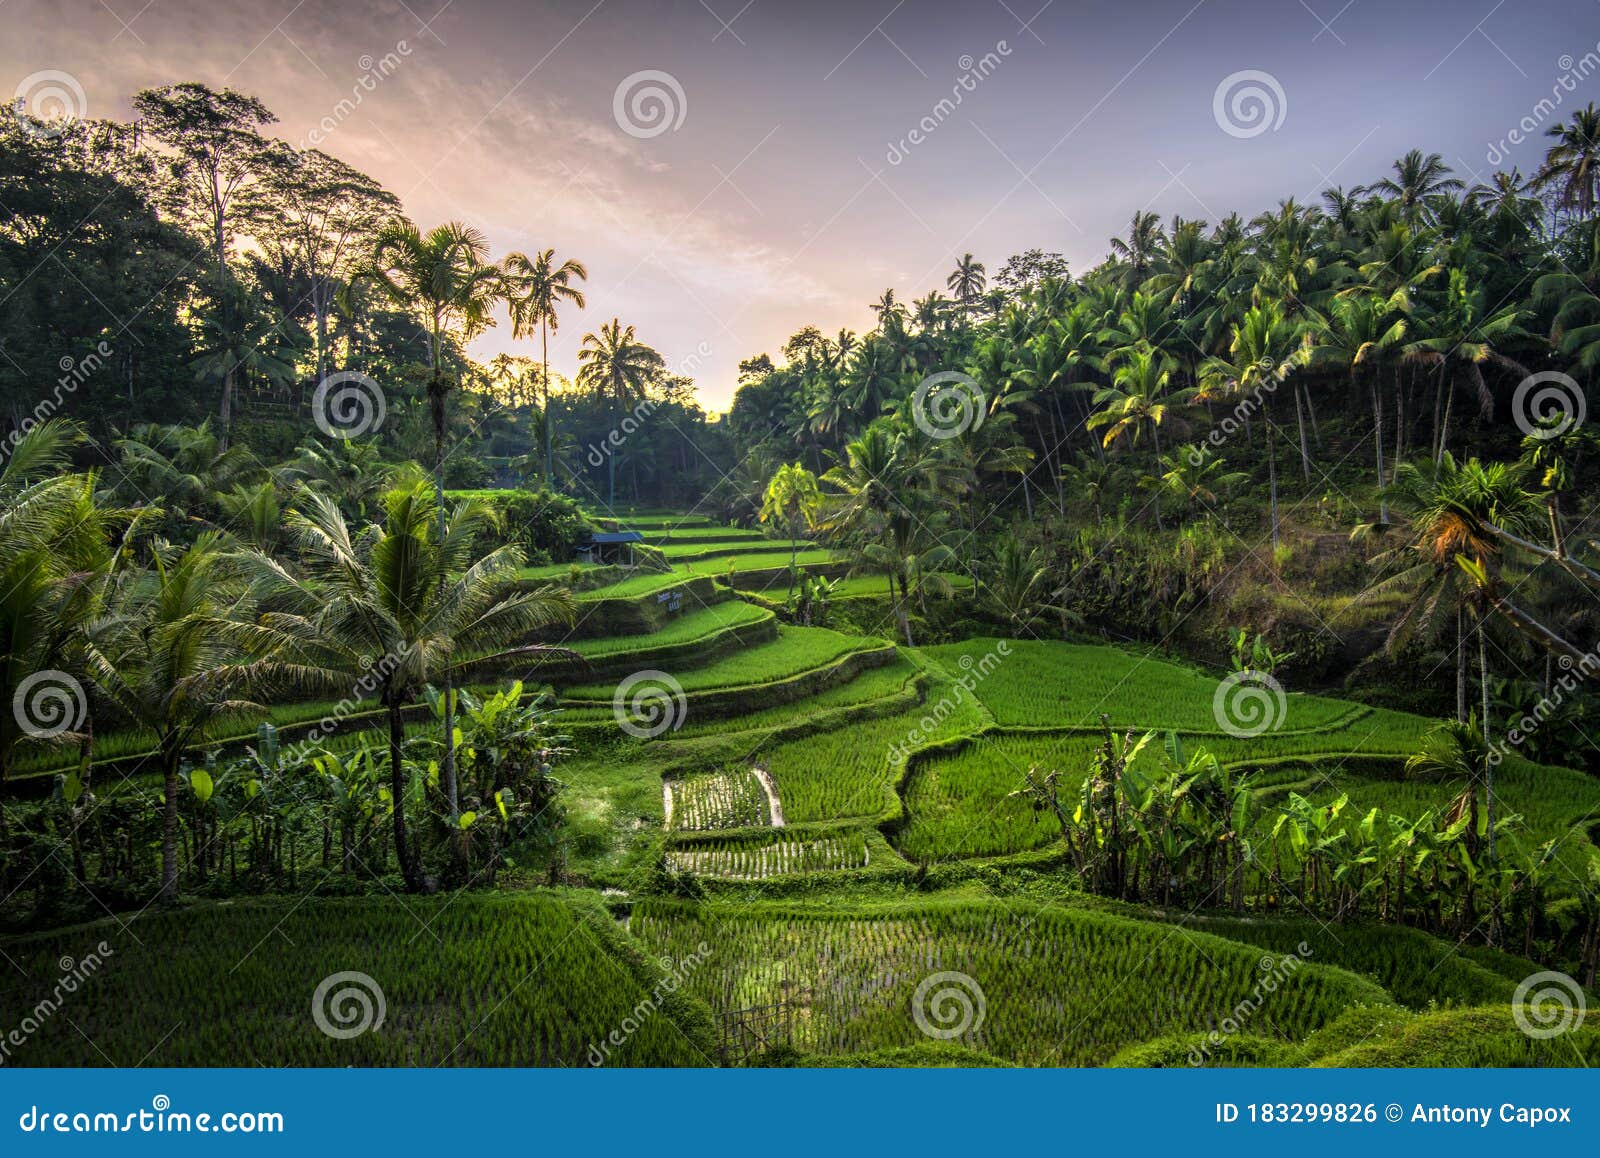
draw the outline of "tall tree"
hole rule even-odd
[[[610,405],[614,431],[620,426],[619,409],[645,398],[649,388],[663,373],[666,364],[658,352],[637,340],[633,326],[624,326],[615,317],[612,322],[603,324],[599,330],[585,335],[579,357],[578,383],[592,392],[596,399]],[[615,453],[607,454],[608,470],[608,508],[615,504]]]
[[[212,250],[215,302],[218,308],[227,311],[234,302],[229,290],[228,256],[235,224],[234,211],[242,195],[264,171],[267,143],[258,129],[278,119],[257,99],[227,87],[219,92],[198,82],[142,90],[133,97],[133,106],[144,132],[164,145],[175,156],[171,172],[176,185],[179,209],[209,236]],[[235,376],[231,367],[223,376],[219,414],[220,436],[226,444],[231,420]],[[231,327],[232,319],[224,316],[222,325]]]
[[[503,260],[502,267],[511,283],[511,309],[514,337],[528,336],[537,325],[541,339],[545,456],[544,487],[550,489],[552,467],[552,431],[548,350],[548,333],[558,329],[560,307],[567,302],[582,310],[586,304],[584,293],[573,282],[587,280],[587,268],[577,260],[567,259],[556,265],[554,249],[545,249],[531,260],[522,252],[513,252]]]

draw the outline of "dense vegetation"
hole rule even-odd
[[[272,113],[247,95],[180,84],[135,95],[138,125],[0,123],[0,396],[8,425],[0,498],[0,921],[12,961],[0,998],[36,1023],[15,1058],[42,1064],[1095,1064],[1562,1064],[1597,1059],[1593,1012],[1554,1042],[1522,1033],[1525,981],[1558,970],[1576,999],[1600,969],[1600,766],[1593,757],[1596,461],[1583,407],[1600,360],[1596,110],[1556,127],[1545,166],[1466,189],[1437,155],[1413,151],[1370,185],[1215,223],[1137,215],[1103,264],[1075,277],[1057,255],[1030,249],[995,274],[965,254],[945,286],[907,305],[886,290],[869,334],[806,329],[745,363],[729,414],[706,415],[689,380],[619,318],[593,325],[570,383],[549,366],[547,334],[588,305],[584,263],[546,250],[492,257],[472,227],[412,225],[391,193],[331,156],[271,139]],[[382,988],[384,1024],[346,1038],[303,1016],[308,996],[351,969]],[[38,1016],[40,993],[98,944],[106,958],[65,1017]],[[539,355],[476,364],[466,349],[500,312]],[[56,257],[84,276],[46,284],[28,272]],[[114,332],[101,297],[135,319]]]

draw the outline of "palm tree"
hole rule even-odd
[[[1112,238],[1109,243],[1110,252],[1121,267],[1120,282],[1123,287],[1130,290],[1139,288],[1152,271],[1165,238],[1164,230],[1157,214],[1136,210],[1131,221],[1127,239]]]
[[[359,269],[353,281],[372,281],[397,308],[422,314],[429,334],[430,371],[428,394],[435,437],[436,471],[442,469],[448,383],[443,364],[443,341],[450,335],[466,342],[493,323],[490,310],[506,291],[501,271],[487,261],[487,240],[479,230],[455,221],[443,224],[423,235],[412,223],[398,219],[383,228],[376,237],[370,261]],[[442,473],[435,480],[442,491]]]
[[[1334,298],[1327,316],[1314,316],[1309,356],[1314,364],[1333,365],[1347,370],[1353,394],[1358,393],[1363,376],[1369,378],[1375,427],[1376,478],[1379,489],[1386,485],[1383,445],[1384,426],[1381,378],[1385,362],[1399,346],[1406,334],[1406,323],[1398,297],[1385,300],[1373,294]],[[1380,495],[1379,522],[1387,523],[1386,501]]]
[[[83,666],[95,688],[123,717],[155,735],[156,763],[163,780],[162,871],[160,897],[176,900],[178,885],[177,845],[179,773],[184,755],[193,745],[210,737],[212,727],[265,711],[264,706],[233,693],[260,687],[271,673],[270,663],[240,663],[225,618],[247,606],[250,591],[220,548],[218,536],[206,532],[187,551],[157,550],[151,570],[113,576],[101,610],[84,629]]]
[[[1094,401],[1106,407],[1091,418],[1088,424],[1091,429],[1106,428],[1102,443],[1108,448],[1120,443],[1128,447],[1137,446],[1146,430],[1150,432],[1157,458],[1161,455],[1160,429],[1169,425],[1182,429],[1187,425],[1182,415],[1183,409],[1195,396],[1194,388],[1170,390],[1171,368],[1164,356],[1148,348],[1128,347],[1116,355],[1118,363],[1113,374],[1113,384],[1096,393]],[[1155,497],[1154,512],[1157,526],[1162,526],[1159,490]]]
[[[795,562],[800,532],[811,525],[823,504],[816,477],[798,462],[781,467],[774,475],[766,488],[758,518],[763,523],[782,522],[791,540],[791,561],[788,594],[792,595],[795,572]]]
[[[443,224],[423,235],[412,223],[398,219],[383,228],[376,237],[370,261],[355,273],[352,282],[371,281],[399,308],[423,313],[429,334],[430,368],[428,396],[435,441],[434,486],[441,495],[444,490],[443,460],[448,384],[442,362],[444,337],[452,334],[464,342],[494,323],[489,311],[505,294],[505,282],[500,269],[487,262],[487,240],[480,231],[455,221]],[[447,681],[443,724],[445,746],[442,776],[453,810],[456,800],[454,744],[453,691]],[[443,503],[436,504],[440,521],[439,536],[444,538]]]
[[[970,319],[987,284],[985,265],[975,260],[973,254],[967,252],[959,260],[954,270],[946,279],[946,286],[953,294],[964,312]]]
[[[103,579],[111,563],[113,532],[133,524],[136,512],[113,509],[96,501],[94,475],[69,474],[69,447],[81,435],[77,427],[57,418],[40,424],[18,440],[0,469],[0,700],[13,708],[0,714],[0,792],[4,791],[14,749],[22,741],[68,743],[85,741],[87,720],[71,718],[74,713],[44,720],[20,706],[22,684],[42,672],[79,667],[82,630],[95,613]],[[0,839],[6,834],[4,808],[0,806]]]
[[[577,383],[592,391],[597,400],[610,403],[614,427],[620,425],[617,415],[618,410],[645,397],[647,389],[664,372],[664,360],[654,349],[637,341],[633,325],[623,327],[616,317],[611,323],[603,324],[598,332],[584,335]],[[615,454],[608,454],[608,508],[615,504]]]
[[[548,351],[548,332],[558,329],[558,307],[569,302],[581,311],[586,305],[584,293],[572,283],[587,280],[587,268],[578,260],[568,259],[556,266],[554,249],[547,249],[538,253],[532,261],[520,252],[512,252],[502,261],[502,268],[515,287],[511,301],[513,337],[527,336],[536,324],[540,332],[541,346],[545,447],[544,487],[549,489],[552,469],[550,390]]]
[[[1239,323],[1233,326],[1228,359],[1213,357],[1201,366],[1202,399],[1241,398],[1241,408],[1260,407],[1268,448],[1269,494],[1274,551],[1279,547],[1279,523],[1275,425],[1273,421],[1271,401],[1278,386],[1304,357],[1299,328],[1285,319],[1275,304],[1270,303],[1250,308]],[[1302,429],[1302,450],[1304,454],[1304,438]]]
[[[1532,180],[1533,188],[1544,188],[1553,184],[1559,186],[1560,204],[1568,208],[1576,206],[1581,217],[1588,218],[1596,207],[1597,181],[1600,177],[1600,111],[1592,101],[1583,109],[1574,111],[1569,120],[1547,128],[1545,135],[1556,142],[1547,152],[1544,162]]]
[[[298,574],[261,551],[247,554],[263,600],[273,609],[253,624],[232,625],[225,632],[264,660],[268,674],[302,694],[352,695],[360,687],[372,687],[388,716],[390,781],[395,849],[407,887],[416,892],[423,884],[418,850],[406,833],[405,803],[410,793],[403,765],[404,709],[432,682],[463,677],[478,669],[503,669],[509,662],[574,653],[528,642],[539,630],[574,619],[571,594],[563,588],[519,589],[518,572],[524,561],[520,548],[510,544],[475,558],[472,543],[493,522],[488,509],[468,500],[442,512],[437,490],[419,479],[383,495],[384,523],[352,529],[334,501],[317,491],[302,490],[288,516],[287,528],[302,567]]]
[[[1404,348],[1404,358],[1437,370],[1439,377],[1435,398],[1435,458],[1442,456],[1447,443],[1457,375],[1463,370],[1469,373],[1485,418],[1492,412],[1493,398],[1481,368],[1486,364],[1495,364],[1526,376],[1528,369],[1499,351],[1508,341],[1530,336],[1518,323],[1523,311],[1516,305],[1492,306],[1485,285],[1472,286],[1464,269],[1450,269],[1448,290],[1443,301],[1431,310],[1415,318],[1414,328],[1418,335]],[[1441,396],[1444,400],[1441,420]]]
[[[1438,153],[1425,154],[1414,148],[1393,164],[1395,176],[1383,178],[1367,188],[1366,192],[1381,192],[1396,198],[1408,218],[1415,217],[1429,200],[1441,194],[1464,189],[1463,182],[1449,175],[1453,172]]]

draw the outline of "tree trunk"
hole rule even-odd
[[[909,610],[907,606],[908,594],[903,577],[896,577],[891,581],[897,585],[895,600],[895,613],[908,647],[915,647],[909,620]]]
[[[178,770],[182,750],[163,751],[162,761],[163,785],[162,867],[159,897],[166,903],[176,902],[178,895],[178,868],[177,849],[178,827]]]
[[[1296,412],[1299,447],[1302,458],[1302,470],[1305,481],[1310,482],[1310,466],[1304,414],[1302,404],[1300,384],[1296,383],[1293,390]]]
[[[1379,489],[1379,522],[1384,524],[1388,523],[1386,500],[1382,494],[1382,488],[1386,485],[1383,446],[1383,420],[1380,377],[1375,375],[1372,382],[1372,395],[1375,424],[1376,477]]]
[[[1265,434],[1269,453],[1269,483],[1271,518],[1271,536],[1275,556],[1280,544],[1280,534],[1275,444],[1275,430],[1269,414],[1264,411]]]
[[[545,449],[543,479],[545,492],[551,491],[551,483],[553,468],[553,447],[551,397],[550,382],[548,370],[548,320],[541,319],[542,380],[544,407],[543,420]]]
[[[1465,649],[1464,616],[1464,608],[1458,606],[1457,613],[1456,685],[1456,700],[1457,722],[1463,724],[1467,722],[1467,663]]]
[[[408,892],[421,892],[420,874],[408,839],[404,810],[405,781],[402,754],[404,735],[403,715],[399,704],[392,702],[388,705],[389,717],[389,747],[391,782],[393,833],[399,865]]]
[[[1485,760],[1486,810],[1488,857],[1491,874],[1491,917],[1488,938],[1491,947],[1500,941],[1501,911],[1499,882],[1494,875],[1497,864],[1495,819],[1496,815],[1494,788],[1494,761]],[[1490,720],[1489,674],[1486,645],[1487,621],[1480,615],[1478,626],[1478,642],[1482,711],[1482,729],[1485,743],[1490,745],[1492,734]]]

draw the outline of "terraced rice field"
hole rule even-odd
[[[772,822],[770,802],[759,778],[751,767],[744,766],[717,773],[695,775],[667,780],[664,787],[665,806],[668,828],[680,831],[705,831],[737,828],[770,826]]]
[[[687,872],[734,881],[758,881],[785,874],[848,870],[866,867],[870,863],[866,836],[857,830],[840,836],[809,839],[793,837],[780,830],[775,839],[761,844],[746,842],[701,842],[679,847],[667,856],[668,867],[677,872]]]
[[[1124,1046],[1168,1033],[1216,1029],[1262,978],[1262,952],[1224,939],[1098,913],[984,902],[865,907],[846,913],[789,905],[691,905],[655,901],[636,907],[630,930],[654,953],[675,958],[694,944],[710,943],[713,955],[690,978],[688,989],[719,1013],[784,1000],[795,1007],[794,1044],[822,1056],[923,1043],[927,1025],[952,1041],[1026,1065],[1090,1065],[1104,1062]],[[1333,967],[1299,963],[1286,976],[1252,1028],[1267,1036],[1302,1038],[1357,1003],[1392,1005],[1378,985]],[[1130,976],[1142,979],[1136,992],[1126,985]]]

